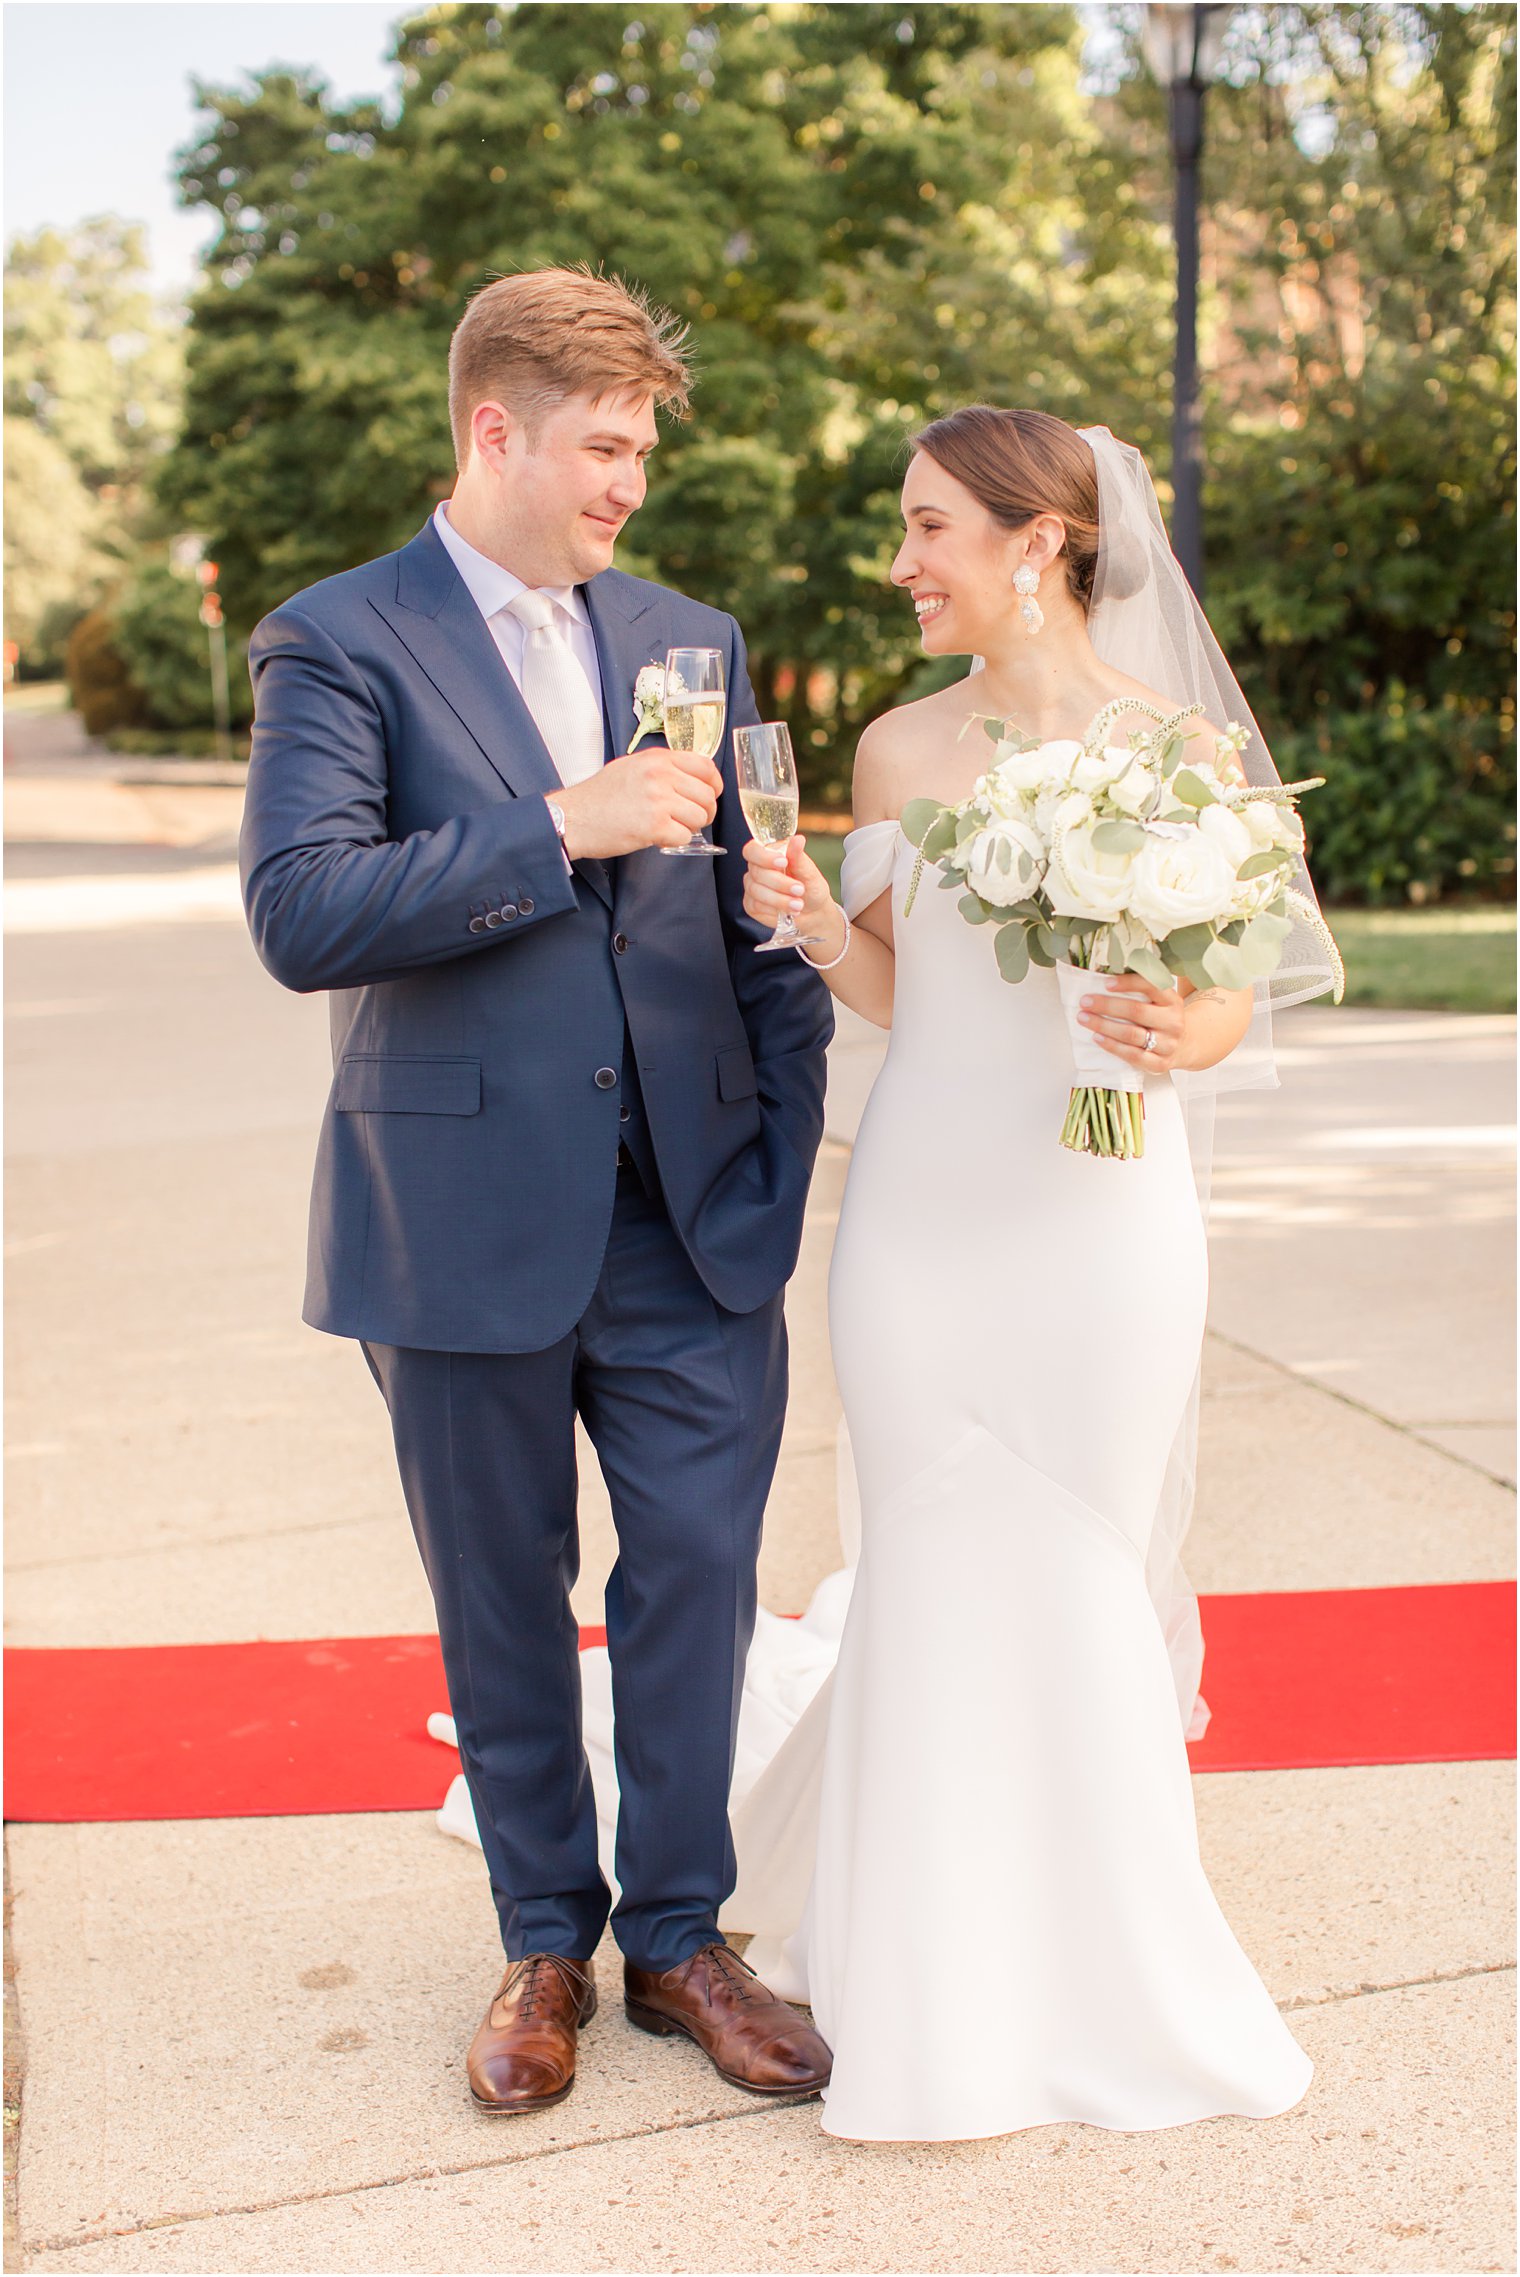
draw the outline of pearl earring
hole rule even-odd
[[[1035,635],[1044,624],[1044,615],[1034,597],[1040,588],[1038,573],[1026,562],[1015,572],[1012,582],[1014,589],[1021,597],[1020,613],[1027,635]]]

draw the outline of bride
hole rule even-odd
[[[1082,737],[1109,705],[1196,706],[1188,734],[1211,754],[1216,730],[1251,717],[1170,551],[1143,460],[1101,428],[1078,431],[1043,413],[974,406],[936,421],[918,436],[901,497],[905,535],[890,575],[915,606],[925,655],[981,658],[973,675],[872,722],[859,743],[840,909],[804,846],[748,847],[747,909],[767,926],[791,909],[835,997],[891,1034],[851,1164],[830,1278],[831,1342],[861,1494],[861,1550],[834,1671],[735,1814],[741,1882],[722,1919],[760,1934],[748,1957],[781,1993],[808,1999],[834,2058],[823,2125],[845,2139],[922,2141],[992,2136],[1052,2121],[1149,2130],[1222,2114],[1279,2115],[1303,2097],[1312,2070],[1223,1917],[1199,1861],[1184,1729],[1199,1729],[1197,1611],[1177,1568],[1206,1298],[1206,1240],[1194,1159],[1211,1088],[1272,1079],[1266,1018],[1247,991],[1164,991],[1135,976],[1096,979],[1083,1018],[1111,1053],[1146,1073],[1144,1158],[1117,1165],[1058,1145],[1072,1065],[1054,974],[1037,968],[1013,987],[949,896],[925,891],[902,917],[915,856],[896,819],[912,797],[952,803],[971,792],[987,714],[1044,740]],[[1271,989],[1282,1002],[1331,985],[1311,936],[1299,936]],[[1255,732],[1244,755],[1253,780],[1277,780]],[[1118,710],[1113,737],[1152,722]]]

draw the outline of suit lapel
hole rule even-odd
[[[394,602],[371,598],[371,603],[458,718],[511,793],[521,796],[552,794],[565,786],[536,724],[478,608],[430,522],[397,556],[397,590]],[[613,900],[613,881],[601,860],[584,859],[573,866],[610,907]],[[614,703],[607,653],[598,635],[598,658],[602,673],[606,730],[610,738]]]
[[[371,602],[467,730],[498,775],[517,796],[550,793],[562,785],[554,762],[485,622],[430,522],[397,557],[397,590],[394,602],[372,598]]]

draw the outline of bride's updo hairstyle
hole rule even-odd
[[[971,405],[937,419],[912,437],[912,447],[926,454],[965,487],[1004,531],[1015,533],[1042,512],[1059,516],[1066,528],[1064,555],[1068,590],[1086,612],[1092,598],[1099,543],[1099,500],[1096,464],[1090,446],[1064,421],[1040,411]]]

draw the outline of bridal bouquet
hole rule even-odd
[[[1235,780],[1234,761],[1248,737],[1236,726],[1216,738],[1213,758],[1184,760],[1186,710],[1168,716],[1148,705],[1121,700],[1100,712],[1085,740],[1037,741],[992,718],[981,723],[995,747],[992,762],[967,799],[949,808],[921,798],[904,809],[901,828],[920,852],[903,914],[910,913],[927,862],[939,867],[941,889],[959,891],[958,909],[969,923],[989,926],[999,971],[1009,983],[1024,979],[1032,963],[1057,969],[1080,1079],[1071,1094],[1060,1142],[1072,1150],[1129,1159],[1143,1154],[1143,1074],[1105,1052],[1075,1018],[1090,973],[1135,973],[1163,988],[1185,976],[1195,987],[1244,988],[1274,972],[1295,920],[1309,922],[1326,942],[1338,977],[1340,958],[1312,903],[1289,884],[1305,840],[1295,801],[1324,780],[1251,788]],[[1119,715],[1139,710],[1158,724],[1115,745],[1107,740]]]

